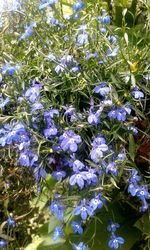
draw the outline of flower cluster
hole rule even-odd
[[[110,239],[108,243],[108,245],[109,247],[114,249],[118,249],[121,244],[125,244],[123,243],[125,242],[123,238],[121,237],[116,236],[115,232],[119,226],[119,224],[117,223],[115,223],[111,220],[110,219],[109,224],[107,228],[108,231],[111,232]]]

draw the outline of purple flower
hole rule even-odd
[[[131,93],[134,98],[137,99],[144,98],[144,93],[138,89],[140,88],[136,86]]]
[[[87,246],[82,242],[81,242],[78,244],[73,243],[72,245],[74,250],[88,250]]]
[[[11,76],[16,73],[17,73],[20,68],[20,66],[19,65],[13,66],[12,67],[9,63],[5,65],[2,67],[2,74],[6,74],[10,76]]]
[[[110,162],[107,166],[105,171],[107,172],[105,173],[109,173],[109,172],[114,175],[117,176],[118,172],[116,163],[114,162]]]
[[[76,152],[78,148],[78,144],[81,143],[81,138],[80,136],[75,134],[73,130],[68,130],[64,132],[63,135],[59,137],[60,144],[61,148],[65,151],[70,150],[72,152]]]
[[[90,185],[91,184],[96,185],[98,180],[96,173],[96,170],[94,169],[87,169],[89,170],[85,172],[87,184]]]
[[[109,225],[107,226],[107,230],[111,232],[115,232],[117,229],[117,227],[118,229],[120,225],[119,224],[112,221],[112,219],[109,220]]]
[[[16,224],[14,219],[10,217],[7,219],[7,224],[10,226],[14,227]]]
[[[73,171],[76,172],[77,172],[83,169],[85,166],[81,161],[77,160],[76,159],[73,163]]]
[[[62,206],[59,201],[53,201],[50,205],[50,209],[53,215],[55,215],[57,219],[62,220],[63,220],[64,216],[64,214],[65,206]]]
[[[116,36],[110,35],[112,36],[108,36],[108,40],[113,44],[114,44],[118,41],[117,40]]]
[[[88,35],[86,31],[82,32],[84,33],[78,35],[77,38],[77,43],[75,43],[79,46],[82,46],[86,44],[88,41]]]
[[[117,47],[113,49],[108,49],[107,51],[107,55],[108,57],[112,57],[112,58],[116,56],[118,53],[119,47]]]
[[[38,110],[43,110],[44,109],[43,105],[39,102],[34,102],[36,103],[32,104],[31,108],[32,107],[31,113],[32,112],[33,113]]]
[[[108,16],[103,16],[102,18],[102,22],[105,24],[110,24],[111,19],[110,16],[106,15]]]
[[[107,29],[105,27],[101,27],[100,30],[102,33],[106,33]]]
[[[142,201],[142,205],[139,210],[141,211],[139,212],[146,212],[148,210],[149,206],[149,205],[145,199],[143,200]]]
[[[94,88],[94,92],[97,93],[98,93],[102,96],[104,96],[108,93],[110,92],[110,88],[106,86],[104,82],[100,82],[100,84]]]
[[[90,111],[87,119],[89,121],[87,122],[93,125],[96,125],[100,123],[100,116],[101,112],[98,110],[97,112],[93,113]]]
[[[107,199],[103,198],[101,194],[95,194],[95,197],[91,199],[89,204],[92,209],[94,210],[102,208],[106,200]]]
[[[41,88],[40,84],[34,84],[34,86],[29,88],[30,89],[26,89],[28,90],[26,91],[24,96],[29,99],[30,102],[33,103],[38,100],[38,98],[40,95],[40,88]]]
[[[136,169],[132,169],[129,174],[130,174],[129,181],[131,183],[135,183],[139,181],[140,181],[141,177],[138,175],[138,171]]]
[[[77,206],[74,210],[74,215],[80,215],[83,220],[86,220],[88,216],[92,216],[93,214],[93,210],[90,206],[86,205],[86,201],[84,198],[81,202],[81,205]]]
[[[117,157],[117,160],[123,161],[126,157],[125,149],[121,149],[121,150]]]
[[[111,248],[118,249],[120,244],[124,244],[125,241],[124,240],[122,237],[117,237],[113,232],[110,237],[110,239],[108,243],[108,246]]]
[[[25,40],[26,38],[30,37],[33,33],[33,28],[36,27],[36,22],[31,22],[31,23],[28,27],[27,25],[25,31],[19,39],[19,41]]]
[[[73,6],[73,10],[75,11],[79,11],[84,8],[84,4],[83,1],[80,0],[76,2]]]
[[[38,155],[37,155],[31,151],[27,150],[22,152],[21,152],[19,157],[19,161],[20,165],[24,166],[31,167],[35,164],[34,163],[38,161]]]
[[[52,126],[52,127],[44,129],[43,133],[45,137],[46,138],[50,138],[55,135],[57,135],[58,131],[56,127],[54,126]]]
[[[56,241],[61,237],[63,236],[63,232],[61,227],[57,226],[54,231],[53,234],[53,240]]]
[[[143,185],[139,187],[137,191],[136,195],[139,199],[143,201],[143,200],[148,199],[149,199],[148,185],[147,187],[147,185]]]
[[[137,183],[131,183],[130,185],[129,183],[128,190],[128,194],[129,192],[132,196],[136,196],[136,195],[139,189],[139,185],[138,187]]]
[[[81,226],[81,222],[72,221],[72,223],[71,223],[74,233],[77,233],[81,235],[83,234],[83,228]]]
[[[0,248],[3,248],[7,246],[7,242],[5,240],[1,239],[0,240]]]
[[[10,101],[9,97],[8,96],[5,100],[3,97],[0,97],[0,109],[3,109]]]
[[[128,130],[134,132],[132,133],[136,135],[137,133],[138,135],[138,130],[134,127],[132,126],[128,126],[127,128]]]
[[[117,108],[119,109],[114,109],[110,111],[109,110],[108,117],[116,119],[119,121],[125,121],[126,119],[126,111],[122,108]]]
[[[52,177],[58,181],[61,181],[64,177],[65,179],[66,173],[66,172],[62,170],[57,169],[59,170],[55,171],[52,172]]]
[[[104,154],[103,153],[107,151],[108,151],[108,146],[105,144],[100,144],[102,145],[98,145],[98,146],[93,148],[90,153],[90,156],[92,160],[96,163],[98,163],[100,161]]]
[[[69,180],[69,184],[72,186],[76,184],[82,189],[84,187],[84,183],[87,178],[86,176],[86,172],[84,171],[82,172],[78,172],[72,175]]]

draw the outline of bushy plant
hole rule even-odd
[[[1,239],[0,246],[9,249],[34,249],[41,250],[61,248],[65,250],[70,249],[80,250],[93,249],[146,249],[150,243],[148,222],[149,218],[149,190],[149,165],[150,157],[148,149],[150,145],[149,132],[149,69],[148,52],[149,48],[148,31],[148,4],[144,2],[136,5],[133,12],[133,5],[122,1],[120,6],[106,1],[59,1],[55,0],[27,1],[17,3],[8,15],[2,14],[1,35],[1,73],[0,82],[1,86],[0,107],[1,112],[0,137],[1,171],[2,186],[5,198],[2,203],[2,216],[3,220],[0,235]],[[140,24],[140,17],[143,7],[145,11],[145,23]],[[22,237],[26,236],[26,242],[19,238],[22,226]],[[118,6],[121,14],[118,22],[117,13]]]

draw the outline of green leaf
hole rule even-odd
[[[130,157],[132,160],[133,161],[134,161],[136,154],[136,146],[133,135],[131,134],[129,134],[129,153]]]

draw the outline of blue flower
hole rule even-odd
[[[116,36],[110,35],[112,36],[108,36],[108,40],[113,44],[114,44],[118,41],[117,40]]]
[[[82,46],[86,44],[88,41],[88,35],[86,31],[82,32],[84,33],[78,35],[77,38],[77,43],[75,43],[79,46]]]
[[[2,68],[2,74],[6,74],[10,76],[11,76],[16,73],[17,73],[20,68],[20,65],[12,66],[8,63],[9,64],[4,65]]]
[[[117,47],[113,49],[108,49],[106,53],[108,57],[112,57],[112,58],[116,56],[118,53],[119,47]]]
[[[126,158],[126,156],[125,149],[121,149],[121,150],[117,157],[117,160],[122,161]]]
[[[14,219],[10,217],[7,219],[7,221],[8,225],[14,227],[16,224]]]
[[[50,205],[50,209],[53,215],[54,214],[55,215],[57,219],[62,220],[63,220],[64,216],[64,214],[65,206],[62,206],[59,201],[53,201]]]
[[[50,5],[52,8],[57,2],[57,0],[45,0],[47,1],[43,1],[45,2],[39,6],[39,10],[41,10]]]
[[[66,173],[66,172],[62,170],[57,169],[57,171],[53,171],[52,173],[52,177],[58,181],[61,181],[64,177],[65,179]]]
[[[87,169],[89,170],[85,172],[87,184],[89,185],[94,184],[92,185],[96,185],[98,180],[96,173],[96,169]]]
[[[56,241],[61,237],[63,236],[63,232],[61,227],[57,226],[54,231],[53,234],[53,240]]]
[[[81,242],[78,244],[73,243],[72,245],[74,250],[88,250],[87,246],[82,242]]]
[[[142,201],[142,205],[139,210],[141,211],[139,212],[146,212],[148,209],[150,205],[149,205],[145,199],[143,200]]]
[[[107,29],[105,27],[101,27],[100,30],[102,33],[106,33]]]
[[[93,210],[90,206],[86,205],[86,201],[84,198],[81,202],[81,205],[77,206],[74,210],[74,215],[80,215],[83,220],[86,220],[88,216],[92,216],[93,214]]]
[[[128,130],[134,132],[132,133],[136,135],[137,133],[138,135],[138,130],[134,127],[130,125],[131,126],[127,126],[127,128]]]
[[[1,239],[0,242],[0,248],[6,247],[7,246],[7,242],[5,240]]]
[[[107,174],[108,172],[109,174],[109,172],[114,175],[117,176],[118,172],[116,163],[114,162],[110,162],[107,166],[105,170]]]
[[[29,99],[30,102],[33,103],[38,100],[38,98],[40,95],[40,88],[41,88],[40,84],[34,84],[34,86],[29,88],[30,89],[27,89],[24,96]]]
[[[33,113],[38,110],[43,110],[44,109],[43,105],[39,102],[34,102],[36,103],[32,104],[31,109],[32,107],[31,112]]]
[[[64,132],[62,136],[61,135],[59,139],[61,148],[65,151],[70,150],[72,152],[76,152],[78,148],[78,144],[81,143],[81,138],[80,136],[75,134],[74,131],[70,130],[68,130]]]
[[[129,183],[128,190],[128,194],[129,192],[132,196],[136,196],[136,195],[139,189],[139,186],[135,183],[131,183],[130,185]]]
[[[0,109],[3,109],[10,101],[9,97],[8,96],[5,100],[3,97],[0,97]]]
[[[83,228],[81,226],[81,222],[72,221],[72,223],[71,223],[74,233],[77,233],[81,235],[83,234]]]
[[[58,131],[56,127],[54,126],[52,126],[52,127],[44,129],[43,133],[46,139],[47,138],[51,138],[53,136],[57,135]]]
[[[108,93],[110,92],[110,88],[106,86],[104,82],[100,82],[100,84],[94,88],[94,92],[97,93],[98,93],[102,96],[104,96]]]
[[[79,11],[84,8],[84,4],[83,1],[80,0],[74,4],[73,7],[74,12],[75,11]]]
[[[144,93],[138,89],[140,88],[136,86],[131,93],[134,98],[137,99],[144,98]]]
[[[98,145],[98,146],[93,148],[90,153],[90,156],[92,160],[96,163],[98,163],[100,161],[104,154],[104,152],[108,151],[108,146],[105,144],[100,144],[102,145]]]
[[[124,240],[122,237],[117,237],[113,232],[110,237],[110,239],[108,243],[108,246],[111,248],[118,249],[120,244],[124,244],[125,241]]]
[[[120,225],[119,224],[112,221],[112,219],[109,220],[109,225],[107,226],[107,230],[111,232],[115,232],[119,227]]]
[[[69,180],[69,184],[73,186],[73,185],[77,184],[81,189],[84,187],[84,181],[88,178],[86,176],[86,172],[84,171],[82,172],[78,172],[72,175]]]
[[[125,121],[126,119],[126,113],[125,109],[121,108],[117,108],[119,109],[112,109],[110,112],[109,110],[108,117],[116,119],[119,121]]]
[[[95,194],[95,197],[91,199],[89,204],[92,209],[94,210],[102,208],[106,200],[107,199],[103,198],[101,194]]]
[[[98,110],[97,112],[93,113],[91,112],[93,111],[90,111],[87,119],[89,124],[96,125],[100,123],[100,116],[101,112]]]
[[[30,25],[26,27],[25,31],[19,39],[19,41],[25,40],[26,38],[30,37],[33,33],[33,28],[36,27],[36,22],[31,22],[31,24]]]
[[[24,150],[26,151],[23,151],[20,153],[19,160],[20,165],[28,167],[32,167],[33,166],[35,162],[37,162],[39,157],[36,154],[29,150]]]
[[[140,181],[141,177],[138,175],[138,171],[136,169],[132,169],[129,174],[130,175],[129,179],[130,183],[135,183],[139,181]]]
[[[81,161],[77,160],[76,159],[73,163],[73,171],[76,172],[77,172],[83,169],[85,166]]]
[[[107,15],[108,16],[103,16],[102,18],[102,22],[105,24],[110,24],[111,18],[111,17]]]
[[[139,199],[143,201],[143,200],[148,199],[149,199],[148,185],[147,187],[147,185],[143,185],[139,187],[137,192],[136,195]]]

